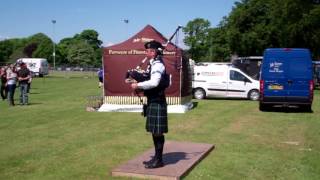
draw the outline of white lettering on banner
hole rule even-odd
[[[175,55],[176,52],[174,51],[169,52],[171,51],[164,51],[163,54],[166,55]]]
[[[116,55],[124,55],[128,54],[127,51],[119,51],[109,50],[109,54]]]
[[[108,50],[108,54],[111,55],[145,55],[146,53],[146,51],[144,50]],[[164,51],[163,54],[166,55],[173,55],[173,56],[177,53],[174,51]]]
[[[142,50],[144,51],[139,50],[141,51],[137,50],[133,50],[133,54],[138,55],[142,54],[146,54],[146,51]]]
[[[146,43],[144,42],[149,42],[155,39],[147,38],[141,37],[143,38],[137,38],[133,39],[133,43],[141,42]]]

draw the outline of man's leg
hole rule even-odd
[[[23,100],[23,86],[21,83],[19,87],[20,91],[20,98],[19,99],[20,105],[23,105],[24,101]]]
[[[158,135],[154,135],[156,140],[155,151],[156,151],[155,160],[149,164],[146,164],[145,167],[146,168],[150,169],[155,168],[163,167],[164,165],[162,160],[164,144],[165,138],[164,140],[164,135],[162,134],[156,134]]]
[[[5,100],[6,99],[5,94],[5,86],[3,85],[1,85],[1,91],[0,89],[2,99]]]
[[[14,106],[15,104],[14,103],[14,99],[15,85],[8,85],[8,101],[10,106]]]
[[[153,133],[152,135],[154,146],[155,153],[153,157],[148,161],[143,161],[143,165],[144,163],[145,165],[148,164],[153,163],[153,160],[154,162],[157,156],[157,139],[155,135]]]
[[[28,82],[27,87],[27,93],[31,92],[30,91],[31,86],[31,82]]]
[[[27,91],[28,87],[28,84],[23,84],[23,104],[27,105],[28,103],[28,95]]]

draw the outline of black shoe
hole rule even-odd
[[[147,169],[151,169],[163,167],[164,165],[162,161],[163,160],[160,160],[156,159],[156,160],[149,164],[146,164],[145,167]]]
[[[144,166],[145,165],[153,163],[156,159],[154,155],[149,161],[143,161]]]

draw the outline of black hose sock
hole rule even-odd
[[[157,156],[158,154],[157,158],[161,161],[162,161],[163,152],[164,144],[165,140],[164,135],[160,135],[162,136],[158,136],[157,139],[157,148],[156,152],[157,150]]]

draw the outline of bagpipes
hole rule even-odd
[[[125,82],[128,83],[142,82],[150,79],[150,75],[147,71],[142,69],[142,65],[146,62],[147,58],[146,56],[135,69],[131,69],[126,72],[125,78]],[[174,33],[172,35],[164,45],[161,46],[164,48],[158,49],[158,54],[162,55],[162,54],[164,50],[171,41],[173,38],[178,32],[181,27],[182,29],[182,26],[178,26]],[[171,77],[166,77],[170,75],[167,75],[164,77],[166,80]],[[165,85],[163,86],[167,86],[167,83],[165,82]],[[147,70],[149,69],[148,67]]]
[[[147,57],[145,57],[138,66],[134,69],[132,69],[127,71],[125,77],[125,82],[127,83],[142,82],[150,79],[150,75],[147,71],[143,70],[141,66],[144,64],[147,59]]]

